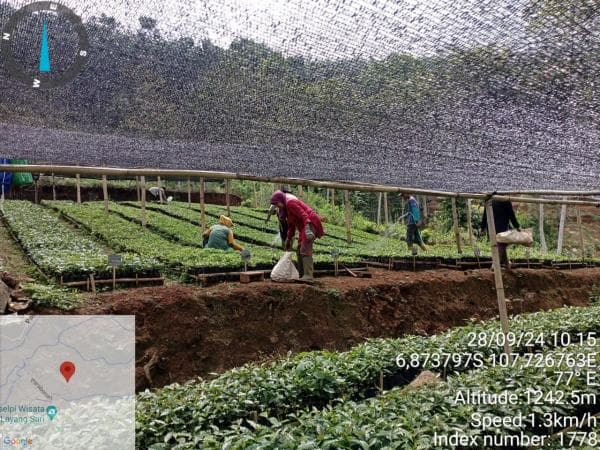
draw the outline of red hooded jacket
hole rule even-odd
[[[324,234],[323,227],[319,215],[303,202],[296,198],[286,198],[286,208],[288,227],[288,231],[287,236],[288,240],[292,239],[297,229],[299,233],[299,242],[303,242],[306,240],[305,229],[306,226],[309,222],[314,228],[315,234],[317,238],[321,238]]]

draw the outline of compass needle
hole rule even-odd
[[[49,73],[51,70],[50,58],[48,40],[48,36],[47,25],[44,21],[42,31],[42,39],[40,52],[39,65],[39,71],[45,73]]]

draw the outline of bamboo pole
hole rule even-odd
[[[188,177],[187,181],[188,207],[191,208],[191,195],[192,197],[191,179],[192,178]]]
[[[349,244],[352,243],[352,213],[350,201],[350,191],[345,189],[344,194],[345,220],[346,229],[347,237],[347,241]]]
[[[107,213],[108,215],[109,209],[108,186],[107,185],[107,176],[103,174],[102,179],[102,185],[103,193],[104,205],[105,213]]]
[[[53,200],[55,201],[57,200],[56,196],[56,192],[55,181],[54,173],[52,173],[52,190]]]
[[[81,204],[81,182],[80,175],[78,174],[76,174],[76,194],[77,204]]]
[[[141,192],[139,176],[137,176],[135,177],[136,183],[136,188],[137,202],[139,203],[141,200]]]
[[[562,251],[564,235],[564,231],[565,223],[566,219],[567,205],[563,203],[561,207],[560,217],[559,224],[559,229],[558,236],[557,249],[556,251],[557,255],[561,255]]]
[[[427,196],[425,195],[424,194],[422,199],[423,211],[424,218],[427,219],[429,215],[428,208]]]
[[[199,190],[200,202],[200,226],[202,231],[206,230],[206,226],[205,203],[205,183],[204,178],[200,178],[200,186]]]
[[[162,204],[163,202],[163,197],[161,187],[162,187],[161,178],[160,176],[157,176],[157,186],[159,190],[159,203]]]
[[[401,202],[401,223],[404,224],[405,224],[405,216],[404,218],[405,212],[405,202],[403,197],[402,196],[400,200]]]
[[[473,228],[472,221],[472,216],[471,205],[472,201],[471,199],[467,199],[467,203],[466,207],[467,213],[467,220],[468,232],[469,244],[472,249],[474,246]]]
[[[230,196],[230,192],[231,188],[229,179],[225,179],[226,195],[226,206],[227,216],[231,218],[231,213]]]
[[[303,198],[304,194],[303,189],[303,185],[299,184],[301,185],[298,185],[298,196],[301,198]]]
[[[146,189],[145,176],[140,176],[140,192],[141,200],[140,198],[141,208],[141,219],[142,227],[146,228]]]
[[[385,227],[387,228],[389,225],[389,212],[388,197],[388,193],[384,191],[383,196],[384,215]]]
[[[501,270],[499,253],[497,245],[494,218],[491,200],[485,202],[485,212],[487,216],[488,232],[490,239],[492,257],[496,292],[497,296],[498,307],[502,330],[504,337],[504,353],[511,356],[512,350],[507,337],[509,331],[509,327],[505,295]]]
[[[585,253],[584,242],[581,212],[580,208],[576,208],[577,222],[578,231],[579,237],[579,241],[581,253],[582,261],[585,257]]]
[[[331,202],[332,212],[332,216],[334,219],[336,215],[335,202],[335,189],[331,189]]]
[[[378,197],[377,216],[377,225],[381,225],[381,219],[382,207],[382,203],[383,193],[379,192],[377,195]]]
[[[457,250],[458,254],[462,254],[461,241],[460,230],[459,226],[457,209],[456,202],[456,198],[452,197],[451,199],[452,213],[453,225]]]
[[[539,231],[540,241],[541,251],[545,253],[548,251],[547,246],[545,235],[544,224],[544,204],[539,203],[539,216],[538,220],[539,224]]]

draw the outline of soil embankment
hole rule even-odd
[[[268,281],[246,285],[227,283],[205,288],[179,285],[136,289],[98,295],[86,306],[73,312],[77,314],[135,314],[137,333],[137,366],[136,379],[137,389],[161,386],[175,381],[183,382],[196,376],[207,376],[250,361],[263,360],[287,353],[319,349],[344,350],[371,337],[396,337],[406,334],[434,334],[453,326],[464,324],[468,320],[493,318],[497,313],[497,303],[491,270],[462,271],[439,271],[413,272],[374,271],[373,279],[355,279],[347,277],[319,279],[319,286],[278,284]],[[510,312],[519,313],[588,303],[592,287],[600,285],[600,269],[583,269],[568,271],[523,269],[507,273],[504,277]],[[39,313],[56,314],[56,310],[40,310]]]

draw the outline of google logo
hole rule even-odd
[[[19,447],[23,448],[33,446],[33,440],[27,437],[17,438],[12,438],[8,435],[4,436],[0,433],[0,442],[4,445],[15,447]]]

